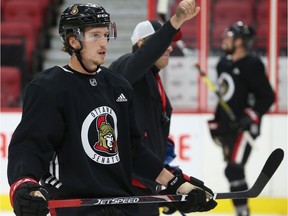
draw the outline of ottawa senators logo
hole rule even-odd
[[[77,6],[74,6],[71,11],[70,14],[72,15],[76,15],[79,11]]]
[[[117,151],[117,147],[115,139],[114,131],[110,124],[106,122],[106,119],[107,115],[102,115],[98,117],[96,126],[97,126],[99,140],[94,146],[95,150],[96,150],[108,153],[109,154],[115,154]]]
[[[115,112],[111,108],[106,106],[102,106],[97,108],[90,112],[84,121],[82,125],[81,134],[82,144],[86,154],[94,161],[98,163],[107,165],[116,163],[120,161],[118,150],[117,141],[118,134],[117,129],[117,118]]]
[[[218,83],[219,88],[219,92],[222,97],[224,101],[229,101],[232,97],[235,91],[235,85],[233,79],[229,73],[225,72],[222,72],[217,81]]]

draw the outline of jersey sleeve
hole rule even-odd
[[[143,144],[141,136],[136,123],[135,116],[134,106],[135,105],[131,104],[130,115],[130,132],[131,136],[132,154],[132,163],[133,167],[132,168],[134,173],[138,176],[151,181],[155,181],[158,176],[164,167],[164,165],[158,157],[148,148]],[[149,167],[149,169],[146,168]]]
[[[48,171],[48,166],[54,152],[55,143],[60,145],[61,135],[64,129],[64,125],[62,119],[59,108],[57,105],[56,99],[52,96],[49,93],[39,86],[34,84],[27,85],[27,87],[24,99],[22,118],[13,135],[8,150],[8,180],[11,185],[16,180],[25,176],[29,176],[39,180],[42,176],[42,175]]]
[[[255,62],[246,65],[250,65],[244,70],[248,72],[246,73],[248,85],[251,91],[254,94],[255,98],[255,104],[253,108],[260,116],[260,117],[266,113],[269,109],[273,103],[275,98],[273,89],[269,82],[268,78],[265,72],[265,68],[263,63],[262,63],[259,59],[255,58],[250,60]]]
[[[161,28],[145,41],[145,43],[134,53],[124,60],[126,61],[124,63],[121,58],[111,64],[110,69],[121,74],[133,85],[143,77],[150,69],[161,56],[169,46],[171,43],[178,30],[174,29],[174,28],[169,21],[164,24]]]

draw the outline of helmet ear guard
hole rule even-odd
[[[80,30],[80,28],[73,28],[73,34],[77,40],[81,41],[83,37],[83,31]]]

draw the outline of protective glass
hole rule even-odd
[[[117,37],[117,33],[116,24],[113,22],[111,22],[107,24],[102,24],[100,25],[98,24],[94,26],[88,26],[91,27],[107,27],[109,31],[104,34],[100,32],[94,31],[96,32],[91,32],[85,33],[85,37],[84,34],[79,28],[73,30],[74,35],[76,35],[77,39],[81,41],[98,41],[104,39],[108,41],[111,39],[116,39]]]

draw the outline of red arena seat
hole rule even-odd
[[[266,25],[258,25],[256,29],[256,34],[255,43],[256,47],[262,49],[266,49],[268,43],[267,39],[268,35],[268,29]]]
[[[38,35],[38,34],[40,30],[43,25],[43,7],[40,1],[32,1],[14,0],[10,0],[5,3],[4,8],[3,20],[6,21],[12,21],[31,22],[33,25],[35,33]]]
[[[213,48],[217,49],[221,48],[223,36],[223,34],[225,30],[225,28],[227,28],[230,24],[229,25],[225,24],[217,24],[219,25],[214,25],[211,31],[211,36],[212,36],[210,40],[211,40],[211,43],[210,43],[212,47]]]
[[[232,23],[241,20],[246,23],[248,24],[252,24],[253,22],[253,7],[250,3],[239,1],[222,1],[214,3],[214,4],[212,8],[212,22],[215,24],[221,24],[225,23],[227,26],[227,22]]]
[[[5,21],[1,22],[1,37],[3,36],[7,37],[11,36],[12,37],[23,37],[25,40],[25,50],[28,66],[30,65],[31,66],[33,58],[34,52],[36,49],[37,43],[36,45],[37,41],[35,34],[33,32],[33,24],[29,22],[12,22]]]
[[[1,73],[1,107],[18,107],[20,102],[21,86],[21,74],[20,70],[16,67],[11,67],[1,66],[0,75]]]

